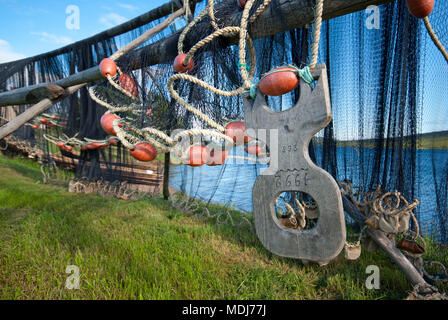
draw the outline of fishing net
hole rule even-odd
[[[447,107],[448,65],[429,37],[422,21],[409,14],[405,1],[395,1],[371,10],[361,11],[326,21],[322,25],[318,63],[325,63],[328,71],[333,117],[333,121],[313,138],[310,147],[310,157],[338,181],[348,180],[365,190],[374,190],[380,185],[384,192],[399,191],[407,200],[420,199],[415,214],[424,235],[430,235],[443,242],[447,241],[448,196]],[[252,213],[252,187],[258,175],[267,167],[267,163],[247,153],[243,146],[230,149],[228,159],[223,165],[193,167],[181,164],[175,155],[171,155],[170,186],[208,203],[218,203]],[[139,99],[142,107],[139,112],[125,115],[136,128],[152,127],[169,134],[176,129],[208,129],[207,123],[173,99],[168,90],[169,79],[174,74],[172,60],[153,65],[154,57],[146,50],[138,50],[119,59],[117,63],[123,73],[130,75],[138,85]],[[55,80],[96,65],[105,57],[159,23],[161,18],[114,37],[103,36],[89,41],[78,42],[65,51],[0,65],[0,87],[6,89]],[[256,61],[254,80],[278,66],[286,65],[305,66],[310,62],[313,25],[253,40]],[[228,91],[237,90],[243,82],[237,45],[228,45],[229,38],[219,37],[194,52],[194,68],[189,74],[217,88]],[[53,136],[64,134],[71,138],[78,133],[77,139],[107,140],[108,136],[100,127],[100,118],[108,110],[92,100],[86,88],[51,108],[48,114],[56,114],[64,125],[48,129]],[[113,148],[81,151],[77,157],[76,176],[94,180],[104,176],[111,180],[134,180],[140,177],[132,167],[136,164],[122,143]],[[186,101],[193,103],[195,108],[222,127],[231,121],[245,120],[241,95],[229,96],[220,95],[189,81],[179,80],[174,83],[174,90]],[[448,45],[448,2],[437,0],[430,21],[441,42]],[[195,25],[185,39],[185,51],[215,31],[209,21]],[[300,96],[300,90],[296,89],[282,97],[268,97],[268,105],[275,111],[288,110]],[[41,145],[49,156],[54,151],[41,133],[26,125],[14,134]],[[218,1],[214,12],[219,28],[227,16],[241,13],[234,1]],[[173,26],[147,41],[141,48],[154,44],[159,44],[181,33],[186,21],[178,20]],[[284,194],[283,199],[298,209],[292,194]],[[195,17],[206,8],[206,1],[196,4]],[[378,14],[378,27],[369,25],[373,14]],[[108,80],[92,84],[102,89],[109,87]],[[263,1],[256,1],[250,15],[254,14]],[[273,0],[269,6],[279,6],[280,0]],[[20,106],[16,113],[23,112],[28,106]],[[125,165],[129,169],[125,175],[121,169]],[[177,41],[170,41],[169,46],[177,46]]]

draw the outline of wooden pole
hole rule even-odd
[[[31,62],[35,62],[50,56],[55,56],[68,53],[74,50],[75,48],[84,43],[95,43],[105,38],[109,38],[117,36],[133,30],[137,28],[145,25],[158,19],[160,19],[183,7],[182,1],[174,0],[166,3],[137,17],[119,25],[99,33],[95,35],[68,45],[58,49],[31,57],[2,64],[0,64],[0,72],[5,72],[6,70],[17,69]],[[189,0],[195,4],[205,0]]]
[[[55,99],[51,94],[52,92],[47,88],[52,86],[55,87],[57,86],[65,88],[96,81],[103,79],[99,66],[96,66],[57,81],[52,84],[41,84],[10,91],[0,94],[0,106],[27,104],[33,103],[39,101],[44,98]],[[151,36],[160,32],[167,27],[177,18],[184,14],[184,10],[182,7],[171,15],[161,23],[153,28],[150,29],[133,41],[123,47],[112,55],[110,58],[115,60],[144,43]],[[41,92],[40,99],[32,99],[28,98],[33,90],[40,90]],[[42,90],[46,88],[48,90]]]
[[[394,244],[385,236],[383,232],[369,228],[367,228],[366,231],[367,235],[372,238],[379,247],[384,250],[391,260],[398,265],[413,286],[424,283],[424,284],[428,284],[426,282],[414,266]],[[342,199],[345,212],[351,216],[360,226],[364,226],[366,218],[346,196],[343,196]]]
[[[5,92],[5,93],[0,95],[0,105],[5,106],[17,105],[22,104],[29,104],[36,103],[46,98],[51,99],[56,99],[64,94],[65,92],[64,88],[54,84],[40,84],[32,86],[21,88]]]
[[[304,26],[313,22],[315,17],[313,7],[315,1],[305,0],[290,0],[286,1],[273,1],[248,29],[250,35],[253,39],[257,39],[274,35],[285,31]],[[132,52],[127,55],[128,61],[133,61],[132,68],[136,69],[161,63],[173,62],[177,54],[177,45],[180,33],[183,31],[180,30],[171,36]],[[324,2],[323,20],[327,20],[364,9],[370,5],[379,5],[394,1],[395,0],[351,0],[337,1],[333,0]],[[216,5],[215,14],[216,20],[220,22],[220,26],[239,26],[242,12],[238,10],[234,0],[224,0]],[[208,16],[195,25],[196,32],[190,32],[185,39],[183,48],[188,49],[198,42],[204,34],[213,32]],[[236,37],[227,37],[217,44],[223,47],[233,45],[238,43],[238,38]],[[235,6],[234,12],[229,14],[229,7]],[[146,59],[142,59],[143,55]],[[213,48],[217,49],[215,45]]]
[[[5,137],[21,127],[24,124],[44,112],[53,105],[61,100],[77,91],[85,85],[79,85],[71,87],[65,89],[65,94],[54,100],[44,99],[18,116],[0,128],[0,139]]]
[[[163,184],[163,196],[164,200],[168,200],[170,195],[169,188],[169,180],[170,160],[170,153],[168,152],[169,153],[165,153],[164,160],[164,165]]]

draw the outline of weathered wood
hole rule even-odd
[[[248,29],[250,35],[253,39],[257,39],[273,35],[309,24],[314,21],[314,13],[313,9],[315,5],[315,0],[273,0],[266,9]],[[177,45],[179,36],[182,30],[179,30],[176,34],[161,40],[153,44],[148,45],[127,55],[127,60],[133,61],[132,67],[136,69],[161,63],[168,63],[173,61],[177,54]],[[370,5],[379,5],[394,1],[395,0],[332,0],[324,2],[323,20],[327,20],[364,9]],[[228,26],[239,26],[242,12],[238,10],[234,0],[224,0],[216,5],[215,10],[215,16],[221,27]],[[201,40],[201,35],[213,32],[208,16],[196,25],[194,30],[188,34],[184,42],[185,49],[188,49]],[[237,37],[228,37],[218,42],[214,42],[214,50],[220,47],[225,47],[239,43]],[[235,7],[234,11],[229,12],[229,8]]]
[[[260,16],[254,24],[249,27],[249,32],[254,39],[275,34],[281,32],[300,27],[313,21],[314,17],[313,6],[314,2],[311,0],[274,0]],[[181,31],[167,38],[127,54],[127,59],[133,62],[131,66],[135,69],[166,62],[171,62],[177,54],[177,42]],[[333,0],[325,2],[324,9],[323,18],[328,19],[360,10],[369,5],[380,5],[394,0]],[[241,12],[237,10],[234,0],[224,0],[216,6],[215,15],[220,24],[228,26],[231,25],[238,25],[241,16]],[[59,84],[63,87],[70,85],[74,86],[82,80],[76,77],[88,79],[90,76],[82,75],[75,75],[74,78],[60,80]],[[188,48],[201,39],[197,38],[202,32],[190,32],[185,41],[185,47]],[[210,28],[210,22],[207,17],[196,26],[198,28]],[[219,43],[223,46],[228,46],[236,43],[236,38],[229,38]],[[227,6],[231,3],[235,6],[235,13],[229,14],[227,10],[221,10],[223,6]],[[95,74],[98,70],[89,70],[84,71],[85,74]],[[8,64],[2,64],[0,69],[8,68]],[[47,110],[51,105],[45,107],[41,104],[40,108]],[[50,54],[59,54],[64,52],[51,52]],[[27,61],[29,62],[34,60],[30,57]],[[20,64],[22,60],[13,63]],[[145,59],[140,58],[145,55]]]
[[[22,114],[16,118],[0,128],[0,139],[10,134],[16,130],[36,116],[40,114],[62,99],[58,99],[52,100],[48,99],[44,99],[30,108]],[[159,33],[170,25],[176,17],[180,16],[184,10],[180,9],[174,13],[157,26],[149,30],[128,45],[125,50],[121,51],[131,50],[141,44],[153,35]],[[78,74],[74,78],[84,82],[88,77],[92,77],[99,72],[99,66],[87,70],[84,74],[84,78]],[[65,89],[65,95],[60,98],[66,97],[84,87],[87,83],[80,83],[82,84],[73,85]],[[64,84],[67,85],[68,81]]]
[[[60,101],[69,95],[77,91],[85,85],[78,85],[65,89],[65,93],[57,99],[53,100],[48,99],[44,99],[15,118],[0,128],[0,140],[13,132],[18,129],[27,122],[31,120],[35,117],[46,111],[49,108],[56,103]]]
[[[384,250],[391,260],[398,265],[398,266],[403,272],[413,286],[422,283],[426,283],[426,282],[414,266],[394,244],[380,231],[367,228],[366,232],[369,237],[374,240],[379,247]],[[356,221],[359,225],[364,226],[366,218],[347,197],[343,196],[342,199],[345,212]]]
[[[99,66],[96,66],[57,81],[53,84],[41,84],[33,86],[21,88],[10,92],[0,93],[0,106],[7,106],[12,104],[16,105],[33,103],[37,101],[26,100],[26,98],[29,92],[35,88],[48,87],[53,86],[51,87],[59,86],[63,88],[66,88],[103,79]],[[147,39],[163,30],[170,25],[173,21],[184,13],[183,7],[175,12],[158,25],[150,29],[136,39],[119,50],[110,57],[112,58],[116,58],[134,49],[144,43]],[[10,103],[13,99],[14,103]]]
[[[331,120],[331,108],[326,69],[325,65],[320,65],[313,71],[313,75],[317,80],[315,88],[311,91],[311,86],[300,80],[300,97],[294,107],[282,112],[275,112],[267,107],[264,95],[258,90],[255,101],[248,97],[243,98],[246,125],[248,132],[257,133],[257,130],[267,130],[270,139],[257,135],[258,139],[266,142],[270,151],[270,167],[258,177],[253,188],[253,205],[256,233],[263,245],[270,251],[279,256],[311,261],[324,265],[338,256],[344,247],[346,232],[341,195],[338,185],[329,173],[318,167],[311,161],[308,152],[308,146],[311,139],[315,134],[328,125]],[[319,216],[317,224],[313,229],[301,231],[283,226],[276,217],[274,206],[276,198],[283,192],[304,192],[311,196],[316,203],[319,211]]]
[[[54,84],[39,84],[33,86],[22,88],[17,89],[13,90],[0,94],[0,106],[7,106],[25,104],[29,104],[36,103],[46,98],[51,99],[51,100],[56,99],[65,93],[64,88]]]
[[[24,65],[33,61],[38,61],[44,58],[68,53],[73,51],[78,47],[86,43],[97,43],[103,39],[117,36],[143,26],[158,19],[160,19],[183,7],[183,2],[178,0],[174,0],[166,3],[135,18],[116,26],[92,36],[60,48],[55,50],[34,56],[2,64],[0,64],[0,71],[3,72],[6,70],[17,69],[19,67],[23,67]],[[203,0],[190,0],[190,6],[197,2],[205,1]]]

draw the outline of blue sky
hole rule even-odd
[[[0,63],[40,54],[88,37],[133,18],[163,4],[165,0],[120,0],[116,1],[82,0],[46,0],[42,1],[22,0],[0,0]],[[66,13],[66,8],[71,5],[79,6],[80,20],[79,30],[71,30],[66,27],[66,20],[70,15]]]

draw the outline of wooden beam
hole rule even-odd
[[[85,85],[77,85],[64,90],[64,94],[55,100],[45,99],[36,104],[32,107],[28,109],[24,112],[0,128],[0,139],[1,139],[7,136],[35,117],[46,111],[49,108],[56,103],[62,100],[66,97],[77,91]]]
[[[46,98],[53,100],[56,99],[65,93],[64,88],[54,84],[40,84],[29,87],[21,88],[13,90],[0,94],[0,105],[4,105],[6,106],[10,105],[29,104],[36,103]]]
[[[57,81],[52,84],[42,84],[18,89],[11,91],[0,93],[0,107],[3,106],[28,104],[38,102],[44,98],[55,99],[54,95],[49,95],[45,96],[43,88],[55,87],[58,86],[63,88],[67,88],[81,84],[85,84],[103,79],[99,66],[95,66]],[[177,18],[184,14],[184,9],[182,8],[172,14],[166,19],[158,25],[148,30],[138,38],[123,47],[111,56],[112,59],[116,59],[144,43],[149,38],[165,29]],[[31,91],[39,89],[41,93],[40,99],[28,99],[28,96]]]
[[[384,250],[391,260],[398,265],[410,282],[412,286],[426,282],[414,266],[398,248],[385,236],[383,232],[369,228],[367,228],[366,231],[367,235],[372,238],[379,247]],[[346,196],[343,196],[342,199],[345,212],[356,221],[359,225],[364,226],[366,218]]]
[[[5,125],[0,128],[0,139],[10,134],[35,117],[42,113],[53,105],[69,95],[73,94],[86,85],[88,80],[97,75],[99,71],[99,66],[86,70],[83,75],[77,74],[70,78],[72,80],[64,79],[59,81],[65,81],[65,85],[77,82],[82,82],[79,84],[73,85],[67,88],[64,95],[57,99],[53,100],[47,98],[39,102]],[[121,49],[114,54],[115,55],[125,54],[128,50],[132,50],[142,44],[151,36],[160,32],[166,28],[179,16],[183,14],[184,10],[183,8],[173,13],[166,19],[158,25],[152,28],[126,46]]]
[[[296,28],[302,27],[313,22],[315,18],[313,8],[315,4],[315,0],[273,0],[266,9],[248,29],[252,39],[256,39],[270,36]],[[132,52],[127,55],[126,60],[132,61],[132,68],[137,69],[161,63],[169,63],[173,61],[177,54],[177,45],[179,36],[182,31],[180,30],[171,36]],[[323,20],[327,20],[364,9],[370,5],[380,5],[396,0],[329,0],[324,2]],[[234,0],[224,0],[216,5],[215,12],[216,20],[220,22],[220,26],[239,26],[242,11],[239,11]],[[185,49],[188,49],[201,40],[201,35],[213,33],[208,16],[200,21],[187,36],[184,42]],[[220,46],[225,47],[239,43],[237,37],[229,37],[215,43],[214,49]],[[233,10],[228,8],[236,8]]]
[[[96,43],[102,39],[114,37],[133,30],[144,25],[167,16],[177,10],[182,8],[182,1],[174,0],[166,3],[137,17],[117,26],[111,28],[88,38],[81,40],[58,49],[31,57],[6,63],[0,64],[0,71],[10,70],[14,66],[18,65],[22,66],[28,63],[41,60],[42,58],[46,58],[50,56],[56,56],[61,54],[65,54],[72,51],[77,47],[85,43]],[[205,0],[190,0],[191,3],[201,2]]]

